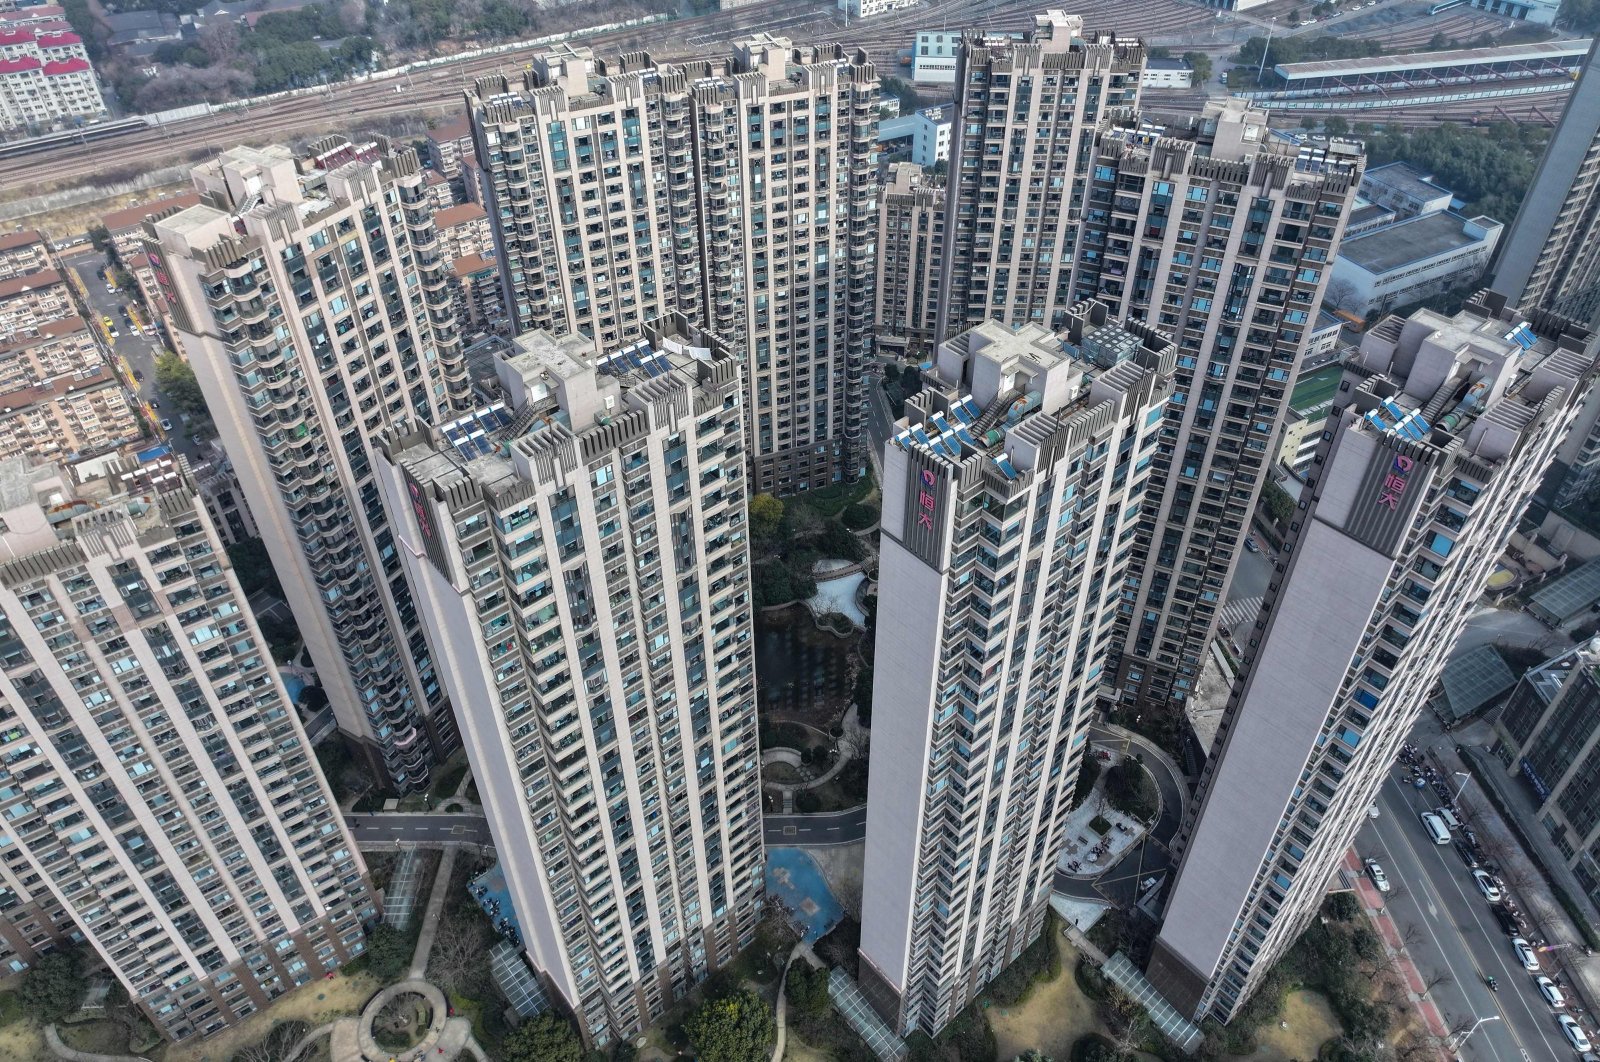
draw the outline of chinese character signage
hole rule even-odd
[[[920,454],[908,454],[909,469],[904,524],[904,544],[923,561],[937,567],[942,565],[946,520],[946,501],[950,483],[945,471]]]
[[[404,480],[409,505],[414,515],[426,554],[433,566],[448,578],[450,574],[449,565],[445,554],[444,543],[440,540],[432,508],[423,487],[408,470],[403,470]]]
[[[1418,506],[1426,496],[1432,469],[1421,450],[1414,444],[1391,438],[1372,438],[1373,448],[1362,471],[1345,521],[1344,531],[1358,541],[1390,557],[1396,556]],[[1335,450],[1326,478],[1331,481],[1339,475],[1337,469],[1361,456],[1354,450],[1355,438]]]

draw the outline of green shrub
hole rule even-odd
[[[1149,820],[1159,812],[1159,795],[1153,780],[1138,755],[1122,759],[1107,772],[1105,790],[1108,802],[1115,809],[1140,820]]]
[[[1119,1057],[1114,1044],[1109,1038],[1097,1033],[1088,1033],[1073,1042],[1070,1058],[1074,1062],[1118,1062]]]
[[[841,522],[846,529],[852,531],[860,531],[872,526],[878,520],[879,516],[877,509],[872,506],[862,503],[851,503],[845,507],[840,518]]]
[[[822,1016],[830,1007],[829,971],[815,968],[803,959],[797,959],[790,964],[785,980],[785,995],[789,1005],[802,1014],[813,1017]]]

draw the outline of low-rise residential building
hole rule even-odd
[[[470,120],[464,117],[431,129],[426,138],[426,161],[429,167],[444,175],[450,181],[460,176],[462,159],[474,152]]]
[[[261,536],[239,483],[238,476],[226,452],[217,440],[211,440],[206,447],[206,457],[194,470],[194,479],[198,492],[219,535],[226,545],[234,545]]]
[[[48,323],[74,314],[75,310],[66,284],[61,274],[53,268],[0,281],[0,338],[41,328]]]
[[[1484,215],[1468,218],[1448,210],[1400,220],[1343,242],[1331,272],[1329,292],[1339,308],[1357,314],[1382,313],[1470,283],[1482,274],[1499,240],[1503,224]]]
[[[1188,89],[1194,87],[1193,69],[1185,59],[1171,57],[1148,58],[1141,77],[1141,88],[1170,89]]]
[[[879,204],[879,231],[875,304],[876,341],[882,353],[911,354],[931,350],[937,314],[938,271],[942,256],[944,230],[945,178],[928,174],[913,163],[896,163],[889,167],[889,177]]]
[[[912,6],[917,0],[837,0],[837,9],[848,13],[849,17],[860,18],[868,18],[902,8]]]
[[[1524,674],[1494,722],[1495,751],[1513,775],[1521,778],[1540,805],[1536,822],[1545,830],[1592,901],[1600,904],[1600,640],[1593,640],[1558,655]]]
[[[1395,211],[1400,217],[1413,217],[1449,210],[1454,192],[1435,183],[1432,177],[1406,162],[1394,162],[1365,171],[1360,187],[1360,194],[1368,203]],[[1350,234],[1347,227],[1347,240]]]
[[[26,25],[0,24],[0,131],[52,126],[65,120],[95,118],[106,114],[106,105],[82,40],[65,21]]]
[[[68,463],[87,456],[108,452],[143,437],[139,417],[119,380],[104,366],[91,373],[70,377],[62,377],[0,395],[0,459],[17,458]]]
[[[1311,464],[1332,408],[1345,369],[1338,362],[1302,372],[1297,378],[1289,399],[1278,451],[1279,462],[1297,475],[1302,475]]]
[[[506,321],[506,313],[496,260],[491,256],[476,254],[457,258],[452,263],[452,283],[457,315],[464,329],[470,333],[480,333],[489,330]]]
[[[439,253],[448,260],[472,256],[494,256],[494,244],[488,216],[483,207],[475,202],[435,210],[434,221],[439,240]]]
[[[144,223],[157,215],[196,205],[201,201],[198,192],[185,192],[135,204],[109,212],[102,217],[101,224],[106,230],[117,258],[126,265],[130,257],[143,253],[145,249],[143,243]]]
[[[923,84],[954,84],[957,61],[962,35],[961,30],[929,30],[917,32],[914,36],[911,51],[912,81]]]
[[[49,246],[44,236],[38,230],[22,230],[0,235],[0,280],[7,280],[31,273],[39,272],[52,268],[53,262]]]
[[[10,393],[59,378],[88,377],[105,365],[102,355],[87,322],[73,314],[24,331],[14,332],[8,337],[0,337],[0,394]]]
[[[909,150],[911,162],[919,166],[930,168],[938,162],[948,160],[954,107],[949,104],[915,111],[911,114],[881,120],[877,139],[880,144],[893,145],[896,150]]]
[[[447,209],[456,203],[450,180],[445,174],[436,169],[428,168],[424,174],[423,186],[426,198],[430,200],[436,212]]]

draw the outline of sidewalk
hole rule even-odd
[[[1341,866],[1354,883],[1354,890],[1364,910],[1383,942],[1386,953],[1394,959],[1394,968],[1406,986],[1408,997],[1416,1008],[1428,1033],[1442,1038],[1450,1036],[1450,1029],[1440,1009],[1427,994],[1426,982],[1406,950],[1402,937],[1392,917],[1385,908],[1382,895],[1364,874],[1362,861],[1353,847],[1345,853]]]

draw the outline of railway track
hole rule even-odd
[[[44,189],[130,170],[146,170],[179,163],[237,144],[302,138],[313,132],[347,126],[352,114],[375,119],[432,117],[460,111],[462,92],[475,78],[496,72],[517,73],[544,44],[441,65],[403,78],[335,84],[325,92],[218,112],[161,127],[146,127],[87,145],[67,144],[33,153],[0,158],[0,201],[24,197]],[[789,37],[798,42],[837,43],[865,50],[885,73],[899,73],[898,54],[910,45],[913,30],[924,27],[1022,29],[1031,24],[1037,7],[1012,0],[928,0],[880,18],[847,26],[836,9],[804,0],[759,0],[734,10],[641,27],[594,33],[573,40],[602,54],[643,49],[665,61],[722,55],[729,41],[760,30]],[[1084,15],[1089,27],[1166,43],[1185,36],[1200,48],[1219,23],[1215,12],[1182,0],[1083,0],[1071,9]],[[1414,126],[1461,120],[1494,107],[1496,100],[1370,112],[1341,112],[1350,120]],[[1503,112],[1542,122],[1562,105],[1543,98],[1537,106],[1521,101],[1500,101]],[[1394,32],[1397,42],[1421,31],[1408,29]],[[1461,16],[1462,23],[1476,26],[1481,17]],[[1282,124],[1298,124],[1299,116],[1285,116]]]

